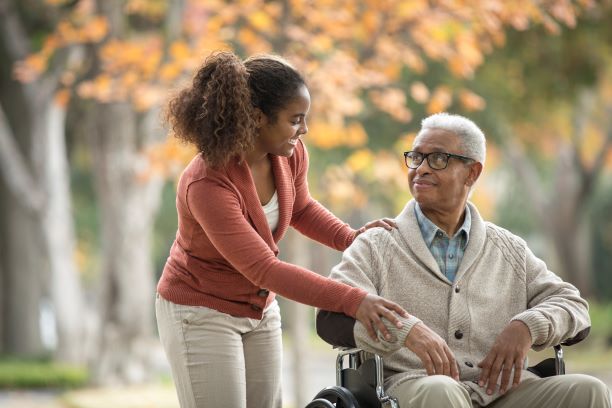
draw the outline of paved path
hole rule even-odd
[[[56,392],[46,391],[0,391],[0,408],[71,408],[75,406],[83,406],[89,408],[179,408],[173,388],[167,386],[161,387],[144,386],[121,390],[116,389],[108,390],[85,390],[77,392],[70,407],[64,403],[61,395]],[[304,390],[304,398],[308,401],[312,399],[317,392],[327,386],[335,384],[335,360],[336,352],[329,347],[321,344],[315,344],[308,348],[304,365],[305,372],[309,373],[303,382]],[[293,365],[292,356],[289,350],[284,351],[283,384],[284,408],[302,408],[305,404],[296,405],[292,369]],[[594,375],[604,381],[612,390],[612,363],[609,371],[588,371],[584,373]]]

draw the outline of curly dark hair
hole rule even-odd
[[[233,52],[215,52],[208,57],[196,74],[191,85],[179,92],[168,104],[165,114],[165,118],[177,138],[195,145],[210,167],[221,167],[234,157],[243,157],[245,153],[253,149],[257,133],[256,108],[262,111],[272,123],[277,119],[277,115],[297,94],[298,90],[305,82],[301,75],[290,65],[280,57],[269,55],[252,56],[243,62]]]

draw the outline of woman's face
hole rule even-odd
[[[302,85],[298,90],[296,96],[281,110],[277,114],[276,120],[272,121],[265,115],[263,115],[256,143],[255,149],[263,153],[272,154],[280,156],[290,157],[293,153],[296,145],[300,137],[308,132],[306,119],[310,106],[310,95],[306,86]]]

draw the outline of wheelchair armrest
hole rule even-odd
[[[582,330],[575,336],[562,342],[561,345],[566,346],[570,346],[578,343],[582,341],[589,335],[591,327],[590,326]]]
[[[559,344],[554,346],[554,357],[546,359],[534,366],[528,368],[529,371],[543,378],[555,375],[564,375],[566,371],[562,346],[570,346],[580,342],[586,338],[590,331],[590,326],[581,331],[575,336],[562,342]]]
[[[353,330],[356,320],[349,316],[342,313],[332,312],[324,310],[318,310],[316,317],[316,330],[318,335],[329,344],[335,347],[355,348],[356,346]]]

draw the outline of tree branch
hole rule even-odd
[[[590,177],[592,182],[600,175],[605,164],[608,153],[612,150],[612,118],[612,104],[607,106],[606,111],[606,116],[604,116],[608,118],[608,125],[606,131],[606,137],[602,146],[594,161],[594,163],[589,172]]]
[[[21,21],[11,2],[2,0],[4,1],[0,1],[0,21],[2,22],[0,25],[0,37],[5,38],[5,46],[11,63],[18,60],[25,58],[30,52],[28,37],[21,23]]]
[[[15,142],[11,131],[2,108],[0,106],[0,173],[9,189],[23,206],[33,213],[40,213],[44,206],[46,200],[46,196],[28,168],[25,160],[19,148]]]
[[[535,212],[540,219],[544,220],[547,210],[547,202],[540,186],[538,182],[539,176],[537,171],[530,161],[526,157],[521,146],[515,140],[511,133],[509,125],[498,123],[498,131],[502,137],[500,139],[500,149],[504,158],[518,174],[523,183],[532,202],[535,208]]]

